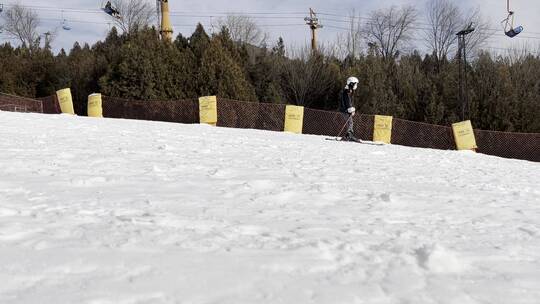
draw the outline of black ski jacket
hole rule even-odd
[[[343,113],[348,113],[347,111],[349,108],[354,106],[353,103],[353,97],[351,92],[347,89],[343,89],[341,93],[341,95],[339,107],[339,111]]]

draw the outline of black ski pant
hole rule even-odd
[[[344,113],[342,112],[343,117],[347,120],[346,124],[347,124],[346,134],[354,135],[354,125],[353,116],[349,113]]]

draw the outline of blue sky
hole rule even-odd
[[[180,32],[188,36],[199,21],[211,31],[211,27],[224,12],[252,13],[260,17],[258,21],[262,28],[270,34],[270,42],[276,41],[279,36],[283,36],[287,44],[298,46],[309,42],[309,31],[307,26],[302,25],[310,7],[319,12],[332,15],[319,15],[320,20],[326,27],[320,31],[320,41],[324,43],[334,43],[336,37],[347,25],[344,19],[354,10],[362,16],[367,16],[370,11],[396,5],[413,5],[418,9],[422,18],[426,0],[421,0],[288,0],[213,0],[169,0],[175,33]],[[41,32],[58,29],[58,35],[53,45],[55,50],[62,48],[70,49],[75,41],[93,43],[104,38],[111,22],[107,15],[99,11],[102,1],[84,0],[67,1],[19,0],[18,2],[27,6],[33,6],[42,19]],[[516,13],[516,21],[525,26],[525,33],[513,39],[505,38],[501,30],[489,40],[488,47],[499,48],[519,47],[526,44],[537,49],[540,42],[540,0],[511,0],[513,9]],[[505,17],[506,0],[455,0],[458,4],[469,10],[478,7],[485,18],[489,20],[493,29],[500,29],[500,21]],[[61,18],[67,19],[73,29],[69,31],[61,30]],[[1,0],[6,6],[17,1]],[[416,46],[422,50],[422,42],[418,40]],[[0,35],[0,41],[6,40],[5,34]],[[257,15],[257,13],[273,13],[273,15]],[[419,19],[419,23],[425,22]]]

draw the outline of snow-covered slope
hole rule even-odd
[[[322,137],[249,130],[215,128],[207,126],[0,112],[0,303],[354,303],[456,303],[540,303],[540,164],[492,157],[469,152],[441,151],[394,146],[374,146],[326,141]]]

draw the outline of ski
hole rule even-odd
[[[384,145],[384,143],[373,142],[369,141],[355,140],[345,140],[341,137],[333,137],[331,138],[326,138],[326,140],[333,141],[345,142],[356,143],[371,145],[380,146]]]

